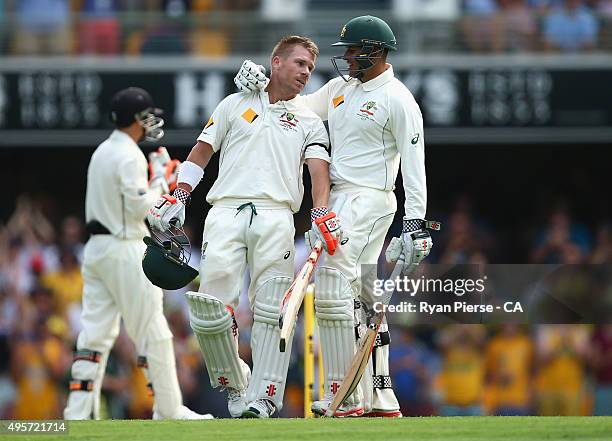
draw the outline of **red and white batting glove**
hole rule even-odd
[[[147,214],[147,220],[152,228],[163,232],[168,230],[172,226],[182,227],[185,220],[185,208],[190,198],[190,194],[183,189],[177,188],[172,195],[166,194],[162,195],[156,202],[154,206],[150,208]]]
[[[165,147],[159,147],[156,151],[149,154],[149,173],[150,177],[149,184],[150,188],[157,188],[162,193],[169,193],[173,192],[177,184],[178,168],[180,164],[180,161],[171,159]]]
[[[305,233],[306,241],[312,249],[315,243],[320,240],[329,255],[333,255],[338,247],[342,237],[342,231],[339,219],[334,212],[329,212],[327,207],[318,207],[311,210],[312,229]]]

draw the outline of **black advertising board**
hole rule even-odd
[[[436,67],[396,68],[394,73],[411,90],[421,107],[430,143],[585,142],[610,142],[612,131],[612,67],[579,68],[521,67]],[[191,69],[165,67],[163,71],[114,68],[31,68],[18,71],[0,70],[0,145],[41,146],[91,144],[111,127],[108,117],[108,104],[112,95],[119,89],[132,85],[142,87],[151,92],[158,106],[164,109],[169,144],[188,144],[196,138],[202,124],[223,97],[236,91],[232,80],[238,65],[232,66]],[[316,69],[307,90],[315,90],[333,76],[332,70]]]

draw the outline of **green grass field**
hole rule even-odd
[[[16,435],[0,434],[0,441],[11,440],[118,440],[150,441],[159,440],[199,441],[212,440],[216,441],[231,440],[245,441],[258,440],[320,440],[343,441],[366,440],[376,441],[401,440],[485,441],[504,440],[612,440],[612,417],[475,417],[445,418],[433,417],[431,418],[375,419],[315,419],[311,420],[295,419],[249,420],[177,421],[146,421],[138,420],[71,422],[68,435],[59,436],[45,435]]]

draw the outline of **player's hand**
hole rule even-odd
[[[147,220],[152,228],[162,232],[166,231],[172,226],[182,227],[185,220],[185,208],[190,196],[189,193],[181,189],[176,189],[174,195],[164,194],[157,200],[154,206],[150,208],[147,214]]]
[[[152,188],[157,188],[161,194],[172,193],[176,187],[178,174],[178,168],[180,164],[180,161],[171,159],[165,147],[159,147],[156,151],[149,154],[149,167],[150,177],[149,186]]]
[[[266,76],[266,71],[265,67],[256,64],[250,60],[245,60],[234,79],[234,83],[241,92],[254,92],[262,90],[266,88],[270,80]]]
[[[423,228],[424,221],[420,219],[406,219],[404,216],[403,223],[403,230],[401,238],[393,238],[386,250],[385,255],[388,262],[394,263],[403,255],[404,269],[407,269],[414,264],[418,264],[429,255],[433,244],[429,231]],[[434,229],[439,229],[439,224],[435,223]]]
[[[334,212],[329,212],[327,207],[319,207],[311,209],[311,214],[312,228],[305,235],[306,240],[311,249],[317,241],[321,241],[325,250],[329,255],[333,255],[338,247],[342,237],[342,231],[339,220]]]

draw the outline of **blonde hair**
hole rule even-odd
[[[303,47],[309,51],[315,60],[319,54],[319,48],[310,38],[306,37],[298,36],[294,35],[292,36],[286,36],[281,39],[275,46],[272,52],[270,61],[277,56],[283,58],[287,57],[292,50],[294,46],[298,45]]]

